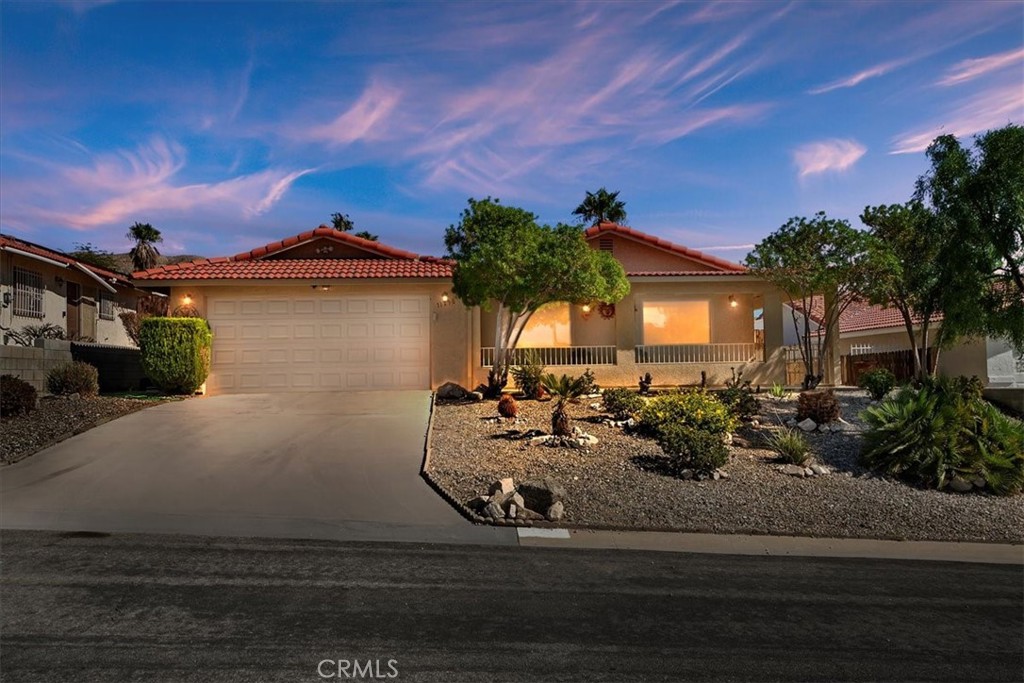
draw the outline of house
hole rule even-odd
[[[52,325],[62,329],[67,339],[88,341],[117,346],[134,346],[118,316],[122,311],[135,311],[138,298],[146,293],[135,288],[127,276],[76,260],[58,251],[0,233],[0,329],[3,345],[18,345],[18,333],[28,326]]]
[[[993,395],[1012,389],[1011,395],[1020,395],[1024,389],[1024,354],[1017,352],[1004,340],[992,338],[965,339],[952,348],[939,351],[937,367],[939,375],[951,375],[978,376]],[[872,355],[911,350],[903,317],[897,309],[873,305],[863,302],[854,302],[840,315],[839,356],[853,360],[844,363],[844,367],[854,367],[857,358],[869,359]],[[931,317],[929,325],[930,346],[934,344],[942,323],[942,314]],[[817,296],[811,303],[810,318],[817,323],[821,323],[823,315],[822,301]],[[914,332],[919,335],[921,319],[914,319]],[[850,382],[854,378],[844,377],[844,381]]]
[[[169,294],[171,308],[190,304],[210,321],[214,334],[209,390],[213,393],[435,387],[450,380],[470,387],[484,381],[494,352],[494,312],[462,306],[451,293],[452,264],[440,258],[418,255],[323,226],[234,256],[164,266],[133,274],[136,284]],[[589,366],[604,385],[635,385],[639,376],[650,371],[656,384],[697,384],[703,371],[709,384],[724,383],[734,368],[755,383],[768,384],[783,378],[781,294],[741,266],[625,227],[604,222],[585,231],[591,247],[612,253],[624,266],[633,289],[629,295],[615,305],[551,305],[536,313],[520,341],[520,348],[532,347],[552,372],[582,373]],[[755,338],[754,310],[764,310],[763,341]]]

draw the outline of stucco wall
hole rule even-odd
[[[448,381],[466,384],[470,377],[469,348],[472,337],[470,327],[471,311],[451,296],[447,303],[441,301],[442,295],[450,291],[449,283],[413,283],[397,281],[384,281],[373,283],[358,283],[335,281],[331,283],[331,295],[379,295],[396,294],[429,296],[430,318],[431,386],[436,387]],[[309,284],[283,283],[259,285],[180,285],[170,288],[170,309],[182,305],[185,295],[191,295],[192,301],[202,315],[206,315],[208,300],[219,296],[309,296]],[[214,348],[218,341],[214,338]]]
[[[68,281],[81,285],[83,304],[80,308],[81,334],[94,337],[96,342],[112,345],[133,346],[118,316],[121,311],[135,310],[137,295],[131,290],[120,287],[114,295],[114,310],[113,321],[99,317],[98,284],[88,276],[74,269],[57,267],[40,261],[0,251],[0,301],[4,292],[10,292],[12,300],[11,306],[4,306],[0,303],[0,326],[6,330],[20,331],[23,327],[52,324],[68,331],[66,294]],[[42,318],[19,316],[14,315],[13,271],[15,266],[40,273],[44,289]],[[15,343],[9,339],[2,343]],[[58,278],[64,280],[63,284],[58,283]]]
[[[588,241],[594,249],[599,248],[600,242],[607,239],[612,240],[612,254],[622,265],[627,272],[682,271],[695,271],[714,270],[707,265],[635,240],[616,234],[604,233]]]

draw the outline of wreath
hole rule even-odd
[[[603,302],[599,304],[598,310],[600,314],[603,319],[610,319],[614,318],[615,314],[615,304]]]

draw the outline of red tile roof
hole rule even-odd
[[[585,237],[589,240],[608,233],[622,235],[704,264],[717,270],[735,272],[746,272],[747,268],[743,265],[713,256],[700,251],[676,244],[629,227],[609,222],[603,222],[588,228],[585,232]]]
[[[8,247],[43,257],[66,265],[79,264],[99,276],[122,286],[131,286],[130,282],[125,275],[89,264],[73,258],[61,252],[57,251],[7,235],[0,234],[0,248]]]
[[[452,272],[451,263],[436,257],[420,255],[342,232],[326,226],[320,227],[234,256],[198,260],[163,266],[134,273],[133,277],[138,280],[232,280],[402,278],[451,278]],[[267,259],[268,256],[317,238],[327,238],[346,243],[375,255],[379,258],[343,258]]]
[[[219,280],[336,279],[383,278],[452,278],[451,265],[437,260],[426,261],[407,259],[280,259],[263,261],[255,260],[237,260],[221,258],[164,266],[135,275],[146,280]]]
[[[869,304],[865,302],[855,301],[840,315],[840,334],[845,333],[898,327],[902,329],[904,325],[904,320],[898,309]],[[811,299],[810,318],[821,325],[824,315],[824,302],[822,296],[816,296]],[[798,312],[802,312],[804,308],[801,301],[795,301],[793,306]],[[942,314],[934,314],[930,320],[934,323],[942,320]],[[914,315],[913,320],[915,325],[921,324],[923,318]]]
[[[704,270],[688,271],[649,271],[627,272],[627,277],[672,276],[727,276],[748,275],[746,271],[705,270]]]

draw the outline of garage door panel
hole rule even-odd
[[[399,296],[310,298],[299,298],[279,296],[212,299],[209,304],[210,322],[214,332],[213,367],[208,385],[211,391],[220,393],[264,391],[427,388],[429,384],[429,301],[427,297]]]

